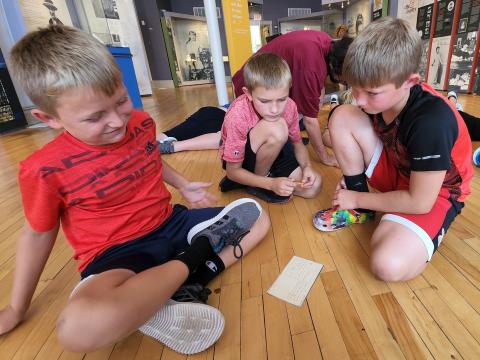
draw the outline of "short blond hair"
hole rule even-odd
[[[256,87],[263,87],[267,89],[276,89],[282,87],[286,87],[290,88],[291,84],[291,73],[287,62],[279,56],[272,53],[264,53],[262,54],[254,55],[248,60],[244,67],[243,73],[244,77],[245,85],[249,91],[253,91]]]
[[[111,96],[121,83],[121,73],[113,57],[105,46],[90,35],[78,29],[59,25],[52,25],[26,34],[12,49],[10,57],[10,62],[13,74],[35,105],[40,109],[53,115],[57,115],[56,110],[58,99],[66,90],[87,86]]]
[[[358,36],[349,47],[343,66],[344,79],[352,86],[369,87],[378,87],[392,82],[398,88],[410,75],[418,72],[422,50],[421,45],[421,40],[416,30],[411,27],[407,22],[401,19],[389,17],[383,17],[368,25]]]

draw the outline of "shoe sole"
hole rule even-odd
[[[219,214],[213,218],[209,219],[198,224],[191,228],[187,235],[187,240],[190,245],[193,238],[199,233],[211,225],[219,220],[234,208],[240,205],[247,203],[251,203],[255,205],[259,212],[257,219],[261,216],[262,212],[262,208],[258,202],[252,199],[248,198],[241,198],[225,206],[223,210]]]
[[[197,303],[181,303],[169,300],[152,318],[139,328],[139,331],[148,336],[152,337],[178,353],[190,355],[204,351],[214,344],[219,338],[223,332],[225,321],[223,316],[219,310],[211,306]]]

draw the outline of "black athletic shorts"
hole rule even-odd
[[[221,130],[225,115],[225,111],[217,107],[203,107],[186,119],[185,121],[173,128],[164,132],[167,136],[175,138],[180,141],[189,139],[209,133],[215,133]]]

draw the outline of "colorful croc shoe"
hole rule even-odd
[[[336,208],[331,208],[319,211],[314,215],[313,220],[313,225],[319,230],[328,232],[337,230],[345,227],[352,224],[362,224],[373,220],[375,216],[375,212],[361,212],[354,210],[340,210]]]

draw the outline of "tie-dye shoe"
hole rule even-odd
[[[314,215],[313,220],[313,224],[318,230],[323,231],[334,231],[345,227],[352,224],[362,224],[373,220],[375,216],[375,212],[371,211],[367,212],[362,212],[354,210],[340,210],[336,208],[331,208],[319,211]]]

